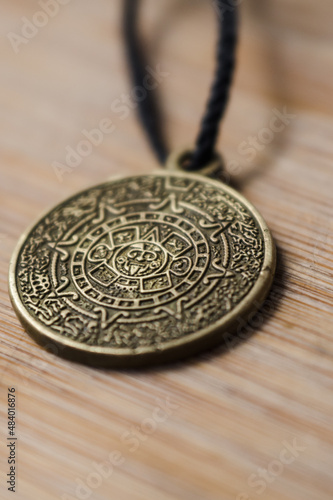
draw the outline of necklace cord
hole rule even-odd
[[[231,84],[235,66],[235,54],[237,42],[237,26],[238,22],[237,7],[224,0],[215,0],[214,5],[216,9],[219,23],[219,35],[217,47],[217,61],[214,79],[204,114],[191,158],[186,170],[197,171],[209,163],[214,156],[221,121],[224,115],[229,98]],[[147,74],[145,60],[139,38],[136,21],[138,16],[139,0],[124,0],[124,13],[123,28],[129,66],[134,86],[141,86]],[[137,100],[139,117],[157,157],[163,165],[168,156],[168,149],[164,140],[160,123],[160,115],[154,91],[148,91],[144,99]]]

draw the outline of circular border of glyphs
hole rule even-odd
[[[73,254],[71,265],[71,275],[74,285],[79,292],[86,300],[94,302],[96,305],[108,308],[121,309],[129,310],[133,307],[138,311],[162,306],[179,298],[193,288],[207,270],[209,262],[209,245],[203,233],[191,222],[185,221],[188,226],[192,226],[194,231],[200,235],[201,239],[197,241],[188,234],[176,224],[163,220],[163,217],[168,217],[171,215],[160,212],[155,213],[160,217],[153,219],[141,219],[136,222],[140,223],[153,222],[167,225],[171,227],[174,226],[184,233],[184,237],[192,243],[192,247],[196,250],[199,245],[204,244],[206,249],[207,254],[197,251],[194,263],[184,277],[183,281],[175,286],[161,292],[156,292],[157,298],[181,287],[183,282],[190,274],[194,272],[193,267],[196,268],[200,258],[205,257],[205,263],[200,269],[200,274],[186,290],[178,295],[164,301],[156,301],[154,296],[149,298],[150,301],[154,299],[154,303],[150,305],[143,305],[142,307],[134,305],[136,299],[128,299],[124,297],[116,298],[116,304],[118,301],[129,302],[133,302],[133,304],[125,307],[124,305],[118,306],[113,303],[107,303],[99,302],[90,296],[85,295],[84,289],[79,287],[75,280],[74,267],[80,267],[85,271],[84,266],[85,260],[94,245],[93,241],[85,250],[76,248]],[[92,238],[91,233],[96,231],[100,227],[105,227],[109,223],[103,223],[85,235],[84,239]],[[124,221],[120,224],[112,227],[112,230],[120,230],[127,225]],[[115,219],[126,219],[126,217],[133,217],[137,213],[133,213],[115,217]],[[75,257],[79,251],[84,254],[81,262],[75,261]],[[110,231],[110,229],[96,236],[96,240],[105,237]],[[172,218],[177,219],[179,223],[184,221],[181,217],[172,214]],[[143,322],[144,318],[138,318],[138,321]],[[91,281],[85,278],[93,288]],[[136,301],[143,301],[146,299],[143,298]],[[132,226],[136,223],[132,221]]]

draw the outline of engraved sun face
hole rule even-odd
[[[153,243],[142,241],[138,241],[121,248],[120,249],[115,256],[114,261],[115,266],[120,273],[126,276],[135,277],[146,276],[158,272],[164,264],[166,256],[165,252],[161,246]]]
[[[97,227],[82,241],[73,259],[73,274],[77,277],[76,284],[82,293],[97,303],[115,308],[140,309],[152,308],[170,301],[175,297],[184,294],[198,281],[208,265],[208,248],[203,236],[192,224],[183,222],[181,218],[169,214],[149,213],[147,219],[140,215],[140,220],[133,223],[133,217],[124,216]]]

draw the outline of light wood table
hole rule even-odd
[[[278,247],[278,271],[273,289],[265,305],[247,330],[250,338],[225,353],[221,348],[177,365],[141,372],[96,370],[68,362],[45,352],[24,332],[11,307],[7,292],[7,271],[10,255],[20,234],[43,211],[69,195],[120,172],[129,175],[153,170],[157,164],[133,110],[125,120],[110,108],[131,89],[125,61],[121,27],[121,0],[69,1],[47,18],[35,13],[42,9],[36,0],[3,2],[1,11],[0,144],[1,177],[0,360],[1,499],[44,500],[87,498],[95,500],[330,500],[333,496],[333,327],[333,222],[332,218],[333,100],[332,2],[328,0],[245,0],[241,2],[242,18],[237,72],[230,105],[219,142],[233,183],[260,210],[271,228]],[[165,131],[173,150],[193,143],[213,75],[215,42],[214,1],[145,0],[141,23],[150,66],[166,72],[158,87]],[[82,130],[93,130],[105,117],[113,120],[116,129],[77,166],[58,180],[53,167],[55,161],[64,162],[67,147],[75,148],[83,138]],[[7,387],[17,388],[17,495],[7,491]],[[272,119],[278,113],[287,113],[280,131],[271,133]],[[44,25],[34,31],[24,18]],[[30,38],[17,39],[23,27]],[[168,412],[157,409],[164,405]]]

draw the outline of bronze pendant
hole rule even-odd
[[[218,343],[259,307],[269,291],[275,270],[275,247],[265,222],[252,205],[237,192],[220,182],[199,175],[182,172],[161,172],[128,178],[119,178],[88,189],[63,202],[41,218],[20,240],[10,265],[10,293],[13,305],[23,326],[42,345],[67,358],[97,366],[130,367],[174,360],[200,351]]]

